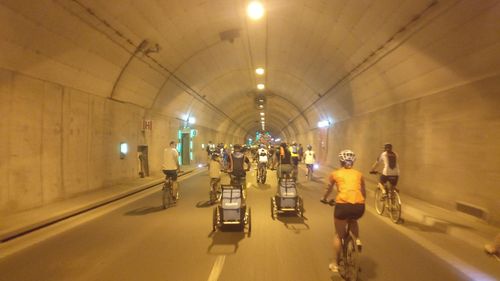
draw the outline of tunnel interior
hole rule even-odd
[[[160,175],[162,151],[170,141],[189,136],[184,146],[190,145],[189,164],[206,162],[205,145],[210,141],[229,144],[243,143],[261,130],[285,141],[312,145],[322,165],[337,167],[338,151],[348,147],[357,153],[357,169],[367,172],[386,142],[392,143],[400,158],[402,192],[454,211],[464,204],[481,211],[480,219],[500,226],[499,182],[500,150],[500,31],[499,24],[500,6],[498,1],[460,1],[456,0],[402,1],[303,1],[265,0],[263,17],[255,20],[247,15],[247,1],[145,1],[51,0],[30,1],[6,0],[0,2],[0,107],[3,117],[0,121],[0,153],[5,156],[0,167],[0,212],[9,213],[30,209],[138,177],[137,152],[146,148],[150,175]],[[128,143],[128,154],[121,158],[119,147],[122,142]],[[320,121],[326,122],[327,126],[317,126]],[[255,72],[262,67],[263,75]]]

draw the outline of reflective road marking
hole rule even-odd
[[[219,277],[223,267],[225,260],[225,256],[221,255],[223,256],[218,256],[215,262],[211,272],[209,276],[208,281],[217,281]]]

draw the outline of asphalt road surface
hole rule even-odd
[[[270,199],[276,189],[276,172],[268,170],[267,184],[256,185],[253,171],[248,174],[247,204],[252,210],[252,233],[230,230],[212,232],[212,213],[214,206],[208,204],[208,177],[206,171],[183,178],[181,184],[181,199],[177,205],[166,210],[162,209],[159,187],[136,197],[126,204],[104,207],[91,219],[85,220],[63,232],[51,236],[25,249],[0,260],[0,281],[47,280],[55,281],[62,280],[162,280],[169,281],[220,280],[233,281],[237,280],[284,281],[341,280],[338,274],[329,272],[328,265],[332,258],[333,208],[318,202],[324,187],[320,182],[299,180],[299,193],[303,198],[305,206],[304,219],[292,214],[281,216],[275,221],[271,216]],[[381,217],[368,210],[360,222],[361,236],[364,246],[360,262],[362,270],[360,280],[403,280],[407,281],[438,280],[468,280],[451,266],[418,243],[397,231]]]

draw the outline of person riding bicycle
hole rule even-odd
[[[282,178],[286,174],[288,174],[293,177],[293,175],[291,174],[293,170],[291,156],[290,150],[287,147],[286,143],[284,142],[283,141],[280,145],[279,152],[279,158],[278,165],[279,163],[278,172],[278,178]]]
[[[384,145],[384,152],[381,153],[375,162],[372,166],[370,173],[377,173],[376,169],[379,163],[383,163],[383,167],[381,175],[379,181],[379,186],[382,190],[382,191],[385,196],[386,192],[385,184],[389,181],[395,190],[397,191],[396,187],[398,182],[399,174],[400,174],[398,162],[398,155],[392,150],[393,146],[389,142]]]
[[[262,166],[265,170],[266,169],[268,160],[268,152],[264,144],[261,144],[259,149],[257,150],[258,160],[258,168],[259,170]]]
[[[216,152],[211,155],[211,159],[208,166],[208,170],[210,179],[210,190],[213,192],[218,192],[218,188],[221,178],[221,166],[219,158],[219,156]]]
[[[272,170],[274,170],[276,161],[276,150],[272,144],[269,148],[268,160],[268,167]]]
[[[297,178],[298,174],[299,155],[299,151],[298,150],[299,148],[295,140],[289,148],[289,150],[291,154],[291,162],[293,169],[295,179]]]
[[[162,170],[166,177],[166,179],[171,178],[172,182],[172,191],[175,196],[174,201],[178,199],[178,188],[177,177],[180,170],[180,165],[178,159],[179,155],[176,149],[176,142],[171,140],[169,148],[165,148],[163,152],[163,161]]]
[[[321,200],[322,203],[328,203],[328,198],[332,191],[334,185],[336,186],[337,194],[335,199],[334,220],[336,234],[334,238],[334,248],[336,255],[336,262],[329,263],[329,269],[334,272],[338,272],[338,265],[341,245],[340,238],[346,236],[346,225],[348,224],[351,231],[356,238],[356,246],[361,249],[361,242],[359,238],[359,229],[357,220],[363,216],[365,209],[365,201],[366,195],[364,179],[362,173],[352,168],[356,158],[355,153],[350,150],[344,150],[340,152],[339,157],[341,168],[332,172],[329,176],[329,183]]]
[[[316,157],[315,153],[312,149],[312,147],[309,143],[307,146],[307,150],[304,153],[304,163],[306,164],[307,170],[307,176],[309,176],[309,172],[311,172],[311,177],[314,167],[314,165],[316,161]]]
[[[235,178],[240,179],[242,184],[244,188],[246,188],[245,179],[246,175],[246,171],[250,170],[251,163],[247,156],[241,151],[242,149],[241,145],[237,144],[233,145],[234,152],[229,155],[229,163],[228,172],[231,177],[231,179]],[[247,168],[243,167],[246,162]]]

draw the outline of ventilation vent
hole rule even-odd
[[[457,200],[456,205],[456,209],[461,212],[468,214],[481,219],[486,219],[487,212],[483,209],[481,208],[468,203],[462,202],[458,202]]]

